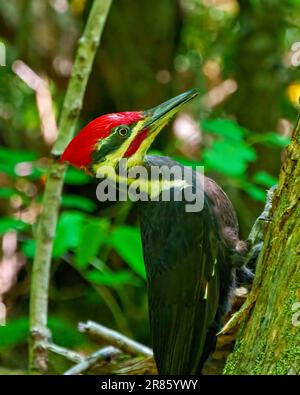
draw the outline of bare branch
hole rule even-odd
[[[78,353],[73,351],[57,345],[53,343],[47,343],[45,346],[48,350],[65,358],[72,362],[78,363],[78,364],[83,362],[85,359],[85,357]]]
[[[83,373],[83,372],[88,370],[100,361],[104,361],[109,362],[112,358],[121,354],[120,350],[119,350],[114,347],[110,346],[99,350],[87,357],[71,368],[64,373],[64,375],[75,375]]]
[[[121,350],[127,354],[133,355],[153,356],[152,350],[146,346],[139,343],[123,335],[118,332],[105,327],[92,321],[89,321],[85,323],[79,323],[78,328],[80,332],[86,333],[90,335],[98,338],[105,342],[105,343],[110,344]]]

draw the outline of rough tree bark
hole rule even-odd
[[[29,353],[29,366],[31,371],[45,372],[47,368],[47,349],[45,345],[49,337],[49,332],[47,328],[48,298],[48,293],[52,251],[63,184],[66,166],[58,162],[57,159],[73,136],[76,124],[82,105],[87,82],[90,74],[93,62],[100,40],[110,6],[112,0],[94,0],[83,35],[80,40],[72,73],[60,118],[58,137],[52,152],[54,157],[48,173],[43,202],[43,207],[36,234],[36,251],[33,264],[31,284],[30,303],[30,330]]]
[[[300,185],[300,117],[296,125],[291,142],[286,152],[286,157],[280,172],[279,184],[273,197],[271,216],[271,220],[265,230],[264,244],[257,263],[256,274],[252,289],[249,295],[247,313],[242,322],[233,353],[229,357],[223,373],[228,374],[300,374],[300,275],[300,201],[299,197]]]

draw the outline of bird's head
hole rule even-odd
[[[95,176],[101,175],[101,167],[111,166],[116,170],[120,160],[126,157],[128,167],[140,165],[143,163],[144,156],[159,132],[180,109],[183,105],[195,97],[198,93],[196,89],[192,89],[173,98],[156,107],[145,111],[123,112],[103,115],[92,121],[79,132],[69,144],[66,148],[61,158],[61,162],[67,162],[74,166],[85,170]]]

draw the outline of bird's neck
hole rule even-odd
[[[172,171],[164,164],[158,163],[154,165],[149,163],[146,158],[138,165],[127,167],[120,167],[113,177],[108,176],[106,177],[112,181],[116,182],[118,189],[125,188],[132,191],[138,191],[147,195],[151,199],[155,200],[162,192],[167,191],[173,188],[184,188],[188,186],[186,180],[174,177]]]

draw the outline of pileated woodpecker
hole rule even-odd
[[[236,267],[241,266],[246,249],[246,243],[240,240],[238,234],[238,223],[233,206],[224,192],[214,181],[189,168],[192,173],[192,180],[183,180],[196,193],[203,194],[203,209],[197,212],[187,212],[185,199],[176,200],[176,190],[184,188],[176,179],[163,185],[170,190],[170,201],[155,200],[140,202],[139,206],[143,252],[147,275],[150,326],[155,360],[160,374],[199,374],[205,361],[214,349],[216,341],[216,334],[222,326],[222,319],[228,308],[230,293],[234,283]],[[142,164],[149,173],[153,166],[166,166],[170,168],[175,165],[186,171],[183,166],[167,157],[145,155],[157,135],[181,107],[197,95],[197,90],[192,89],[150,110],[142,111],[116,113],[100,116],[83,128],[69,144],[60,159],[97,176],[101,175],[101,169],[108,165],[119,171],[119,163],[122,158],[126,158],[128,168]],[[204,190],[197,183],[201,178]],[[146,190],[153,189],[153,185],[146,185]],[[163,187],[161,183],[158,189],[161,195]],[[145,188],[145,181],[141,187]]]

